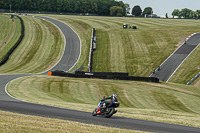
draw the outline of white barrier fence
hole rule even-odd
[[[191,85],[200,75],[200,71],[196,76],[187,83],[187,85]]]
[[[95,33],[95,29],[93,27],[92,32],[91,42],[90,49],[89,60],[88,67],[88,71],[91,72],[92,72],[92,68],[93,62],[92,63],[93,59],[93,52],[94,48],[93,50],[93,45]]]

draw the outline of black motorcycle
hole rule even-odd
[[[106,117],[106,118],[110,118],[111,116],[117,112],[118,111],[114,109],[118,107],[119,107],[120,103],[118,102],[117,97],[109,96],[111,97],[105,98],[105,97],[104,95],[104,99],[100,100],[97,108],[95,108],[95,109],[92,113],[93,117],[94,116],[100,115]],[[107,99],[111,99],[111,101],[106,101]]]

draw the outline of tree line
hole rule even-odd
[[[14,10],[34,10],[41,11],[56,12],[75,13],[88,13],[102,15],[110,15],[117,16],[115,15],[122,16],[126,15],[128,8],[129,10],[129,5],[122,2],[123,1],[109,0],[0,0],[0,8],[3,9],[10,9],[10,4],[13,11]],[[116,7],[121,9],[112,8],[110,7]]]
[[[187,8],[185,8],[181,10],[177,9],[175,9],[172,13],[173,19],[176,15],[179,18],[189,18],[200,19],[200,10],[193,11]],[[153,17],[155,17],[158,15],[154,14],[153,13],[153,9],[150,7],[146,7],[143,12],[141,8],[139,5],[137,5],[133,7],[132,10],[132,15],[136,16],[137,17],[144,17],[146,15],[153,15]],[[166,18],[168,18],[168,14],[166,12]]]
[[[183,18],[181,17],[186,18],[192,18],[199,19],[200,17],[200,10],[193,11],[189,9],[185,8],[181,10],[177,9],[174,9],[173,13],[172,11],[172,15],[173,17],[178,16],[179,18]]]
[[[139,5],[137,5],[133,7],[132,10],[132,15],[139,17],[137,16],[143,16],[144,17],[146,15],[152,15],[153,13],[153,9],[150,7],[146,7],[143,12],[141,8]]]

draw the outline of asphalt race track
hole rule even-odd
[[[137,130],[155,132],[163,132],[186,133],[200,133],[200,128],[190,127],[164,123],[147,121],[143,120],[133,119],[121,117],[114,116],[110,118],[97,117],[93,117],[90,112],[84,112],[80,111],[61,108],[54,107],[45,105],[41,105],[32,103],[24,102],[13,98],[8,95],[5,91],[6,84],[10,81],[17,78],[25,76],[32,76],[27,74],[23,74],[21,75],[0,75],[0,110],[12,112],[29,115],[33,115],[51,118],[56,118],[66,120],[74,121],[91,124],[100,125],[119,128]],[[71,28],[61,22],[58,21],[53,19],[47,18],[41,17],[53,23],[59,27],[63,33],[66,39],[66,46],[64,54],[62,58],[58,64],[56,66],[51,69],[54,70],[59,69],[59,64],[71,64],[76,63],[77,59],[78,57],[79,59],[80,51],[80,42],[79,38],[74,32]],[[42,73],[46,75],[46,72]],[[65,70],[67,71],[67,67]]]
[[[153,74],[149,77],[156,77],[160,79],[162,81],[168,81],[178,68],[184,61],[195,48],[199,45],[200,41],[200,33],[197,33],[188,40],[186,44],[184,44],[180,47],[166,60],[165,61],[162,65],[161,63],[160,70],[155,72],[155,74]]]

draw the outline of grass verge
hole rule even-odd
[[[100,79],[78,79],[57,77],[43,76],[35,76],[31,77],[24,77],[17,80],[11,82],[8,86],[8,92],[13,96],[22,100],[43,104],[51,105],[56,106],[67,108],[92,112],[96,107],[98,103],[98,99],[102,98],[104,95],[108,96],[116,92],[119,96],[119,101],[121,105],[116,115],[134,118],[157,121],[176,124],[180,124],[190,126],[200,127],[200,103],[198,102],[200,99],[200,90],[195,87],[176,84],[164,83],[157,84],[153,83],[150,83],[127,81],[99,80]]]
[[[197,87],[198,88],[200,88],[200,77],[196,79],[196,80],[191,84]]]
[[[37,132],[47,133],[51,132],[52,133],[91,133],[101,132],[104,133],[106,132],[113,133],[124,133],[122,132],[131,133],[145,133],[143,132],[136,131],[130,130],[121,129],[105,127],[93,125],[85,124],[63,120],[54,119],[46,118],[41,117],[24,115],[12,113],[8,112],[0,111],[0,125],[1,133],[14,132],[20,132],[20,133],[24,132],[39,133]]]

